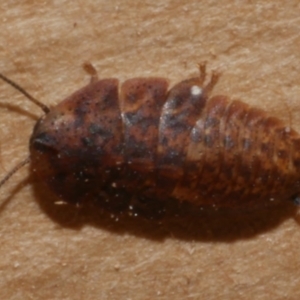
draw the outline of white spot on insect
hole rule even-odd
[[[55,201],[54,204],[57,205],[67,205],[68,203],[64,201]]]
[[[286,128],[285,126],[285,132],[288,133],[292,130],[291,129],[288,125]]]
[[[202,88],[198,87],[200,86],[195,85],[193,86],[192,86],[190,91],[191,93],[191,95],[196,96],[198,96],[202,94]]]

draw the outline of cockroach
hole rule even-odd
[[[284,125],[282,121],[259,109],[221,95],[209,97],[220,76],[219,72],[213,72],[210,79],[206,85],[206,63],[199,64],[199,76],[181,81],[168,91],[168,81],[163,78],[137,78],[126,80],[118,90],[118,80],[113,78],[100,80],[94,67],[87,63],[84,68],[91,76],[90,83],[52,108],[46,106],[27,93],[23,88],[1,74],[2,79],[17,89],[46,113],[36,123],[30,139],[30,156],[15,168],[0,182],[0,186],[22,166],[30,162],[32,171],[38,180],[44,181],[64,203],[82,205],[91,198],[108,211],[127,212],[143,215],[149,207],[153,209],[153,202],[158,214],[163,214],[165,201],[176,201],[204,207],[248,208],[289,199],[297,199],[300,189],[300,138],[297,132]]]

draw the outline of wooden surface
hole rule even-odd
[[[134,220],[121,220],[117,222],[94,208],[78,209],[53,205],[53,196],[38,183],[29,179],[29,167],[24,167],[1,189],[0,224],[0,299],[244,299],[300,299],[300,258],[299,254],[300,232],[296,208],[288,203],[281,207],[248,213],[236,211],[230,214],[205,213],[159,224]],[[300,74],[299,70],[300,54],[300,6],[299,1],[291,0],[283,5],[282,1],[168,1],[164,0],[150,1],[11,1],[0,4],[0,71],[19,83],[30,93],[48,105],[54,105],[89,81],[88,75],[80,67],[86,61],[92,61],[102,77],[118,77],[121,81],[136,76],[161,76],[169,78],[171,83],[197,74],[197,63],[206,59],[210,69],[220,69],[224,74],[214,92],[228,95],[258,106],[283,119],[287,125],[300,131]],[[28,155],[28,141],[35,122],[42,112],[9,86],[0,81],[0,174],[4,174]]]

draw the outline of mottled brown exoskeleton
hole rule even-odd
[[[190,203],[199,206],[207,206],[237,208],[257,206],[297,197],[300,191],[300,140],[299,135],[276,118],[259,109],[251,107],[240,101],[231,101],[225,96],[209,96],[220,75],[214,71],[209,82],[204,84],[206,75],[205,64],[200,64],[200,76],[182,81],[168,91],[168,81],[163,78],[136,78],[128,80],[119,87],[117,79],[106,79],[98,80],[96,70],[89,64],[85,64],[86,70],[93,76],[90,83],[51,109],[40,103],[18,86],[16,87],[33,101],[42,107],[45,112],[35,126],[30,141],[30,158],[24,162],[30,161],[33,170],[39,180],[43,180],[64,202],[83,205],[87,199],[94,199],[107,210],[118,212],[130,212],[135,215],[147,215],[147,209],[154,209],[158,215],[164,213],[164,201],[171,200]],[[16,85],[2,75],[2,79]],[[6,181],[11,173],[1,182]]]

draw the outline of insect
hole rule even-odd
[[[219,78],[219,73],[214,72],[206,85],[206,63],[199,64],[199,76],[182,81],[168,91],[168,81],[163,78],[136,78],[125,81],[119,89],[117,79],[99,79],[94,67],[87,63],[84,67],[91,76],[90,83],[50,109],[31,96],[18,85],[2,75],[0,77],[23,93],[33,102],[41,107],[45,114],[36,123],[30,141],[30,156],[11,172],[0,182],[0,187],[20,167],[30,162],[34,173],[38,179],[44,181],[55,194],[66,203],[82,205],[89,199],[93,199],[107,210],[123,213],[133,211],[135,215],[146,215],[147,209],[156,210],[157,214],[164,214],[164,204],[167,199],[204,207],[226,207],[231,208],[252,207],[297,197],[300,191],[300,138],[297,132],[285,126],[283,122],[260,109],[248,105],[240,101],[233,101],[225,96],[210,96],[212,90]]]

